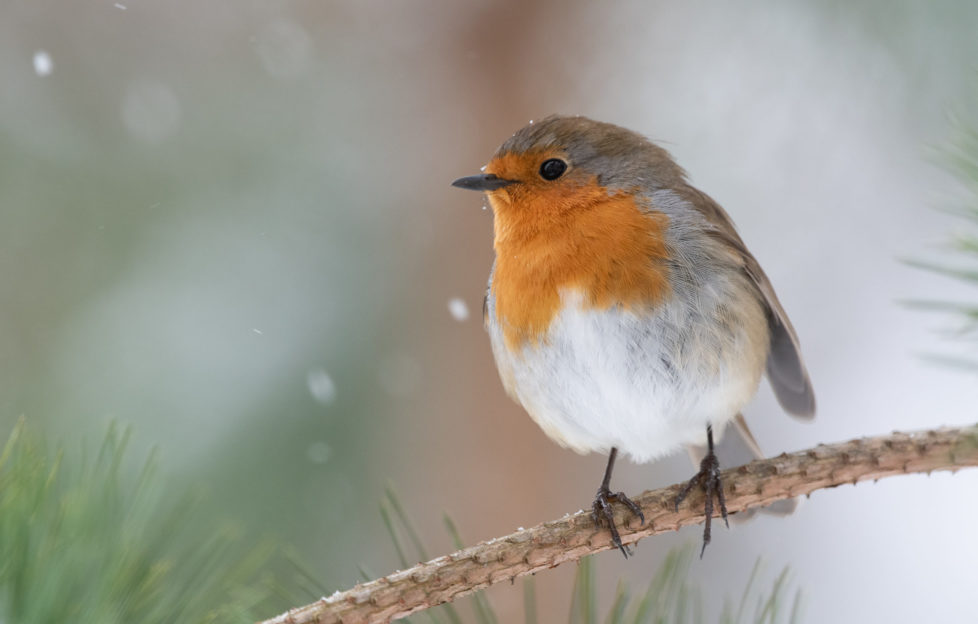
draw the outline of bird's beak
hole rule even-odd
[[[452,183],[452,186],[470,190],[483,191],[493,191],[515,183],[516,181],[499,178],[493,174],[482,174],[459,178]]]

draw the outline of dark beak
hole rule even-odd
[[[515,181],[499,178],[493,174],[481,174],[479,175],[470,176],[460,178],[452,182],[452,186],[470,190],[483,191],[491,191],[499,189],[514,183]]]

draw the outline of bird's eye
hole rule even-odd
[[[541,177],[547,180],[554,180],[560,177],[567,169],[567,165],[563,160],[557,159],[548,159],[542,163],[539,173]]]

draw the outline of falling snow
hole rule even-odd
[[[334,402],[336,398],[336,387],[334,382],[327,372],[322,369],[315,369],[309,371],[307,375],[307,385],[310,392],[314,399],[319,403],[323,405],[328,405]]]
[[[451,315],[455,320],[461,322],[467,320],[469,316],[469,310],[467,305],[464,300],[458,297],[454,297],[448,301],[448,308]]]
[[[47,76],[51,74],[53,70],[53,62],[49,53],[43,50],[38,50],[33,57],[33,64],[35,72],[38,76]]]

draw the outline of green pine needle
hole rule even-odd
[[[625,611],[629,603],[630,595],[627,584],[623,581],[619,580],[616,590],[616,592],[612,607],[605,621],[608,624],[618,624],[624,622]]]
[[[538,620],[535,576],[531,575],[524,578],[523,583],[523,590],[524,618],[525,624],[537,624]]]
[[[597,620],[597,613],[595,575],[593,556],[586,556],[579,561],[572,594],[570,620],[571,624],[595,624]]]
[[[962,184],[971,195],[964,203],[948,211],[961,220],[965,230],[953,236],[948,246],[954,252],[956,259],[953,263],[913,260],[905,261],[910,265],[978,287],[978,127],[958,118],[951,119],[955,137],[948,146],[938,150],[938,159]],[[958,340],[978,334],[978,300],[965,303],[937,301],[914,301],[910,304],[920,309],[934,310],[952,314],[961,320],[952,336]],[[978,361],[965,357],[950,356],[944,357],[931,357],[971,372],[978,370]]]
[[[32,433],[21,418],[12,431],[0,455],[0,621],[39,624],[70,622],[99,623],[255,622],[259,608],[270,596],[270,587],[255,580],[273,553],[269,543],[243,547],[240,531],[214,523],[198,513],[192,496],[174,497],[159,477],[155,454],[131,477],[125,455],[130,432],[112,425],[93,461],[85,459],[84,448],[76,458],[75,449],[50,451],[39,435]]]

